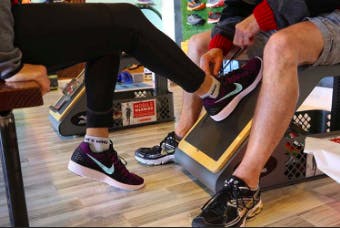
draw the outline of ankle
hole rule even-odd
[[[195,93],[202,98],[206,98],[208,97],[215,98],[218,96],[220,88],[220,83],[217,79],[212,76],[206,76],[205,79],[198,90]]]
[[[250,175],[243,175],[240,173],[234,172],[233,176],[235,176],[240,179],[244,181],[246,185],[251,189],[249,190],[257,190],[259,187],[259,179],[257,177]]]
[[[184,128],[178,129],[176,127],[175,132],[175,136],[178,141],[180,141],[186,134],[189,130],[191,128],[185,129]]]

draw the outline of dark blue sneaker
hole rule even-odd
[[[218,78],[221,84],[219,94],[217,98],[212,98],[208,97],[203,99],[203,104],[207,112],[213,120],[217,121],[221,121],[228,117],[230,114],[236,107],[243,97],[244,97],[254,90],[261,80],[262,76],[262,58],[256,57],[247,62],[244,66],[239,69],[232,71],[225,75]]]
[[[135,159],[139,162],[144,165],[161,165],[169,163],[174,162],[175,156],[174,154],[179,142],[179,141],[176,137],[175,132],[170,132],[160,143],[160,144],[149,148],[145,147],[137,149],[135,152]]]
[[[110,185],[114,187],[126,190],[136,190],[142,188],[144,185],[144,180],[140,177],[133,173],[129,172],[118,156],[116,151],[113,148],[111,143],[109,150],[99,153],[95,153],[91,151],[88,143],[82,142],[74,152],[68,165],[68,169],[74,173],[78,175],[90,178]]]
[[[261,212],[263,205],[260,196],[260,188],[254,191],[250,190],[248,186],[240,179],[234,176],[233,176],[225,182],[225,186],[218,192],[203,206],[202,211],[197,217],[193,219],[192,224],[193,227],[240,227],[245,226],[245,220],[251,218]]]

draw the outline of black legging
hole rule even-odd
[[[46,65],[49,73],[80,62],[87,62],[85,74],[85,82],[87,98],[87,127],[112,127],[112,99],[119,67],[120,55],[122,51],[134,57],[142,64],[156,73],[164,76],[176,83],[188,92],[194,92],[199,88],[204,79],[204,72],[192,62],[170,38],[153,26],[138,8],[130,4],[31,4],[12,7],[15,21],[15,44],[23,51],[23,63],[38,64]]]

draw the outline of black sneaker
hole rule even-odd
[[[255,57],[247,62],[244,66],[239,69],[230,72],[224,76],[217,79],[220,81],[220,90],[219,94],[217,98],[212,98],[208,97],[203,99],[203,104],[207,112],[213,120],[217,121],[221,121],[228,117],[230,114],[236,107],[243,97],[244,97],[257,87],[262,77],[262,61],[260,57]]]
[[[260,213],[263,207],[260,196],[260,188],[254,191],[250,190],[248,186],[240,179],[234,176],[227,180],[224,187],[217,193],[203,206],[202,211],[197,217],[193,219],[192,224],[193,227],[214,227],[212,226],[236,227],[245,226],[245,222],[247,218],[251,218]]]
[[[142,188],[144,185],[144,180],[140,177],[133,173],[129,172],[118,156],[116,151],[113,148],[111,143],[109,150],[103,152],[97,153],[92,152],[90,148],[88,143],[82,142],[74,152],[68,165],[68,169],[77,175],[86,177],[97,180],[118,188],[126,190],[136,190]]]
[[[140,148],[135,151],[135,159],[139,162],[145,165],[159,165],[166,164],[172,162],[174,162],[174,154],[179,142],[176,137],[175,133],[171,131],[160,143],[160,144],[150,148]]]

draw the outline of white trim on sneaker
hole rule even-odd
[[[81,165],[71,160],[70,160],[68,164],[68,169],[72,172],[80,176],[86,177],[98,181],[103,182],[111,186],[122,189],[127,190],[137,190],[143,187],[145,183],[143,183],[139,185],[131,185],[122,183],[117,181],[112,178],[111,178],[103,173],[96,170],[91,169]]]

